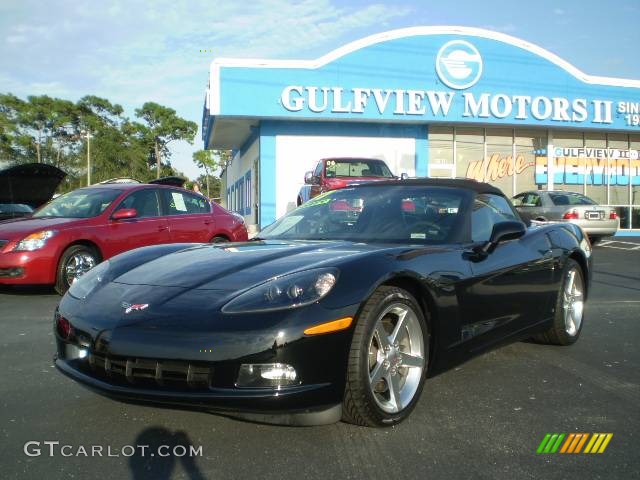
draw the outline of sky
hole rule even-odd
[[[220,0],[155,0],[71,1],[0,0],[0,92],[23,96],[45,94],[74,101],[88,94],[104,97],[123,106],[129,118],[145,101],[153,101],[175,109],[179,115],[200,125],[210,62],[217,57],[292,59],[315,59],[349,42],[384,31],[413,26],[452,25],[477,27],[502,32],[534,43],[556,54],[587,74],[625,78],[640,79],[640,0],[516,1],[469,0],[443,1],[412,1],[254,0],[247,2]],[[193,151],[203,148],[200,130],[193,145],[183,142],[172,146],[171,163],[193,180],[201,173],[192,161]]]

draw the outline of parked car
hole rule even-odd
[[[241,217],[231,213],[202,196],[177,187],[155,184],[113,183],[82,188],[60,196],[38,210],[29,218],[11,220],[0,223],[0,284],[55,284],[56,291],[63,293],[81,276],[102,261],[122,252],[144,246],[178,242],[247,241],[247,231]]]
[[[542,342],[569,346],[579,338],[591,273],[591,248],[579,226],[557,223],[526,228],[508,199],[492,185],[468,180],[414,179],[369,183],[328,192],[302,205],[262,231],[260,239],[232,245],[163,245],[125,253],[105,262],[72,285],[55,312],[56,366],[64,374],[94,390],[115,398],[207,408],[262,421],[296,424],[330,423],[342,419],[363,426],[389,426],[405,420],[417,403],[426,378],[504,342],[533,337]]]
[[[513,197],[513,203],[523,219],[541,221],[565,221],[579,225],[594,243],[603,237],[615,234],[619,228],[619,220],[616,210],[611,207],[601,206],[588,197],[579,193],[562,191],[526,191]]]
[[[367,158],[326,158],[320,160],[313,171],[306,172],[304,179],[305,183],[298,194],[297,202],[298,206],[322,193],[344,187],[348,185],[366,181],[372,181],[396,178],[383,160]]]
[[[15,218],[30,216],[34,210],[50,200],[58,186],[66,176],[65,172],[51,165],[39,163],[32,163],[13,166],[0,171],[0,221]]]

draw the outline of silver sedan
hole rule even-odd
[[[585,231],[592,241],[597,241],[600,237],[609,236],[615,234],[619,227],[619,220],[616,210],[611,207],[598,205],[595,201],[579,193],[560,191],[527,191],[516,195],[513,199],[514,205],[524,220],[547,221],[564,221],[577,224]]]

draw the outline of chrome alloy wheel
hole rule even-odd
[[[65,277],[68,284],[70,286],[78,279],[96,265],[97,261],[95,257],[89,253],[80,251],[69,258],[65,265]]]
[[[563,303],[565,330],[568,335],[574,336],[579,332],[582,321],[584,308],[584,287],[581,275],[576,266],[567,271],[565,281],[563,295]]]
[[[406,407],[414,397],[419,386],[426,363],[426,357],[424,341],[424,333],[415,311],[409,306],[404,303],[392,303],[378,317],[371,337],[369,341],[368,355],[369,371],[369,383],[372,395],[380,408],[387,413],[397,413]]]

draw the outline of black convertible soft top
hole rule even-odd
[[[376,181],[354,185],[355,187],[370,186],[396,186],[400,185],[413,186],[440,186],[456,188],[469,189],[479,193],[486,193],[504,196],[503,192],[499,189],[487,183],[477,181],[469,179],[424,178],[411,178],[403,180],[394,180]]]

